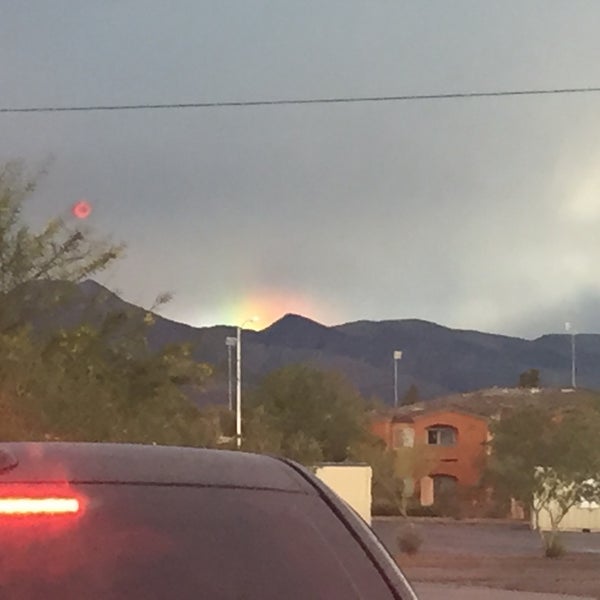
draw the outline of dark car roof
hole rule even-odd
[[[0,483],[31,482],[102,482],[171,484],[268,489],[311,494],[318,494],[313,486],[296,471],[284,462],[271,457],[234,451],[128,444],[47,442],[13,442],[0,444]]]

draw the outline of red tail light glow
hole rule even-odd
[[[37,497],[33,498],[23,497],[0,497],[0,516],[41,515],[74,515],[80,512],[80,503],[77,498],[55,497]]]

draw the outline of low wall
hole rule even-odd
[[[571,508],[563,518],[560,523],[558,529],[562,531],[583,531],[600,532],[600,507],[592,505],[588,507],[584,505],[585,507],[579,506]],[[550,516],[547,510],[541,510],[539,517],[539,529],[543,531],[547,531],[551,529],[551,523]],[[532,515],[532,527],[535,528],[534,515]]]
[[[359,464],[329,463],[314,466],[316,476],[357,512],[370,526],[371,523],[371,512],[372,496],[371,492],[372,470],[370,466]]]

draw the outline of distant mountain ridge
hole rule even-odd
[[[415,319],[376,321],[363,320],[329,327],[299,315],[288,314],[262,331],[243,331],[243,381],[250,386],[268,372],[287,364],[305,362],[324,368],[341,370],[366,396],[376,396],[388,403],[393,403],[393,350],[403,350],[403,355],[398,364],[398,386],[401,397],[413,382],[424,398],[499,386],[515,386],[520,373],[531,368],[539,368],[543,384],[552,387],[568,386],[570,382],[571,356],[570,335],[547,335],[531,340],[475,331],[451,329],[434,323]],[[148,335],[149,347],[157,349],[168,343],[189,342],[193,344],[195,358],[215,366],[215,377],[202,400],[214,402],[227,402],[227,351],[224,338],[234,334],[234,326],[195,327],[166,319],[156,314],[156,323]],[[600,334],[578,334],[577,339],[577,380],[580,387],[600,389]],[[65,313],[70,324],[83,316],[83,300],[94,296],[100,298],[94,310],[144,310],[124,301],[95,282],[87,281],[79,285],[79,299],[74,298]]]

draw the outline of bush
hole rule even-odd
[[[409,506],[407,512],[408,516],[415,517],[437,517],[441,516],[436,507],[432,506],[423,506],[414,504],[416,505]]]
[[[402,516],[397,505],[387,499],[378,497],[374,495],[372,502],[372,515],[377,516]]]
[[[544,545],[544,553],[545,557],[550,558],[560,558],[566,553],[566,549],[562,541],[559,536],[555,533],[549,532],[551,533],[545,533],[543,537]]]
[[[419,550],[423,542],[423,538],[418,531],[412,524],[399,529],[397,536],[397,541],[400,552],[410,555],[415,555]]]
[[[433,507],[436,513],[441,516],[454,518],[459,520],[462,516],[462,511],[461,500],[457,490],[450,491],[444,491],[436,496]]]

